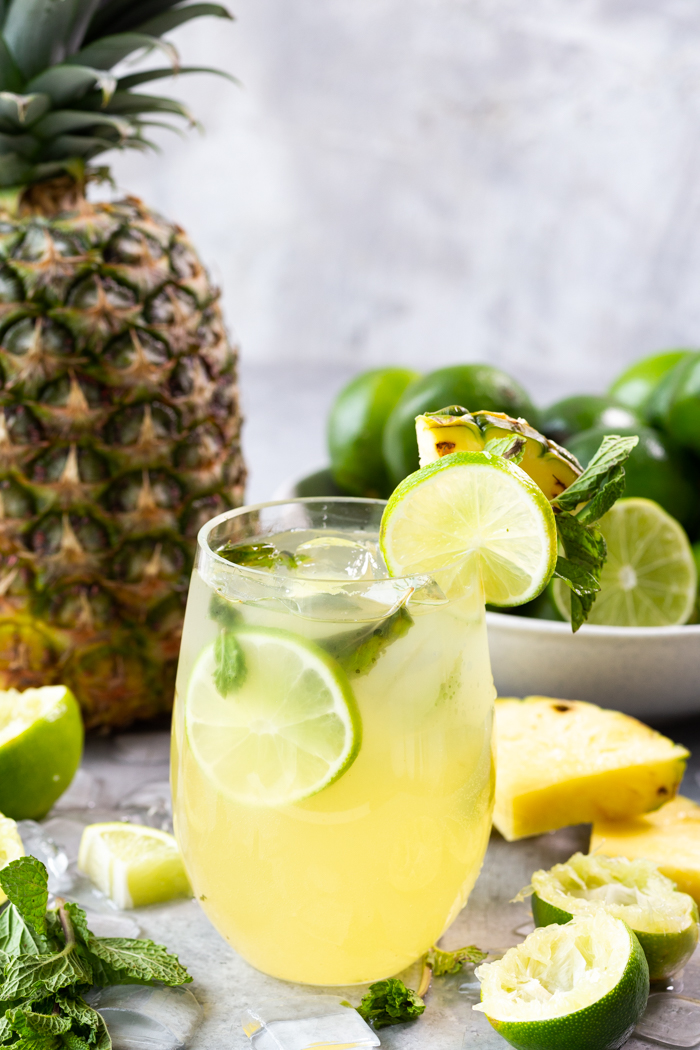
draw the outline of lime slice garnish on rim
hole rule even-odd
[[[185,718],[188,738],[196,761],[219,792],[244,804],[274,806],[295,803],[321,791],[346,771],[359,752],[362,725],[354,696],[343,669],[318,646],[287,631],[244,626],[231,632],[241,652],[244,671],[225,697],[219,690],[221,679],[215,644],[203,650],[194,668],[187,693]]]
[[[638,939],[622,920],[601,911],[591,916],[577,917],[564,925],[551,925],[537,929],[521,944],[508,950],[501,960],[477,968],[476,974],[481,982],[481,1003],[472,1008],[485,1013],[495,1030],[515,1047],[542,1050],[615,1050],[622,1045],[644,1013],[649,990],[649,970]]]
[[[556,530],[553,512],[544,492],[521,469],[498,455],[482,452],[453,453],[426,466],[405,479],[393,493],[383,514],[379,544],[392,577],[434,573],[447,597],[456,597],[470,587],[477,573],[482,579],[486,602],[502,606],[520,605],[539,595],[553,573],[557,555]]]
[[[85,827],[81,839],[78,861],[79,870],[88,875],[98,888],[120,908],[140,907],[180,897],[191,896],[190,886],[176,841],[171,834],[156,828],[123,822],[94,823]]]
[[[624,627],[668,626],[686,623],[693,611],[696,597],[697,575],[692,549],[687,536],[681,525],[654,501],[642,498],[620,499],[598,523],[607,545],[608,557],[600,578],[600,591],[588,617],[588,623]],[[565,619],[569,619],[569,590],[558,580],[554,580],[553,595],[558,609]]]

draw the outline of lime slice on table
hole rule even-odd
[[[675,883],[661,873],[651,860],[576,854],[565,863],[534,873],[531,880],[533,893],[531,903],[536,927],[567,923],[575,916],[592,914],[601,909],[626,922],[638,938],[647,959],[651,980],[660,980],[671,976],[682,968],[692,955],[698,942],[698,908],[692,897],[677,890]]]
[[[103,893],[122,909],[144,906],[180,897],[191,896],[191,890],[178,847],[173,836],[159,829],[125,822],[95,823],[86,826],[81,839],[78,861],[79,870],[88,876]]]
[[[217,790],[227,797],[248,805],[278,806],[297,802],[321,791],[348,770],[360,749],[361,723],[353,693],[343,669],[318,646],[284,630],[244,627],[227,632],[227,640],[239,650],[239,674],[227,684],[222,675],[222,654],[217,642],[203,650],[194,668],[187,693],[185,718],[188,737],[196,761]],[[235,662],[229,652],[229,666]]]
[[[447,597],[456,597],[469,588],[476,572],[483,582],[485,602],[502,606],[515,606],[531,600],[543,590],[553,573],[557,554],[556,530],[553,512],[545,495],[526,473],[500,456],[485,452],[460,452],[443,457],[407,477],[393,493],[384,512],[380,533],[380,546],[391,576],[434,574]]]
[[[15,821],[0,814],[0,869],[20,857],[24,856],[25,852]],[[7,900],[6,894],[0,888],[0,905]]]
[[[484,1012],[495,1030],[518,1050],[615,1050],[625,1042],[645,1010],[649,989],[649,971],[643,951],[635,935],[623,921],[601,911],[594,915],[577,917],[565,925],[551,925],[537,929],[521,944],[508,950],[501,960],[481,965],[475,972],[481,983],[481,1002],[472,1008]]]
[[[669,626],[687,622],[693,612],[696,598],[697,572],[690,543],[681,525],[654,501],[641,498],[620,499],[598,523],[607,544],[608,556],[600,580],[601,587],[588,618],[588,624],[639,627]],[[569,620],[569,590],[558,579],[553,584],[554,600],[561,614]]]
[[[41,819],[70,784],[80,763],[83,744],[83,728],[79,705],[68,687],[58,685],[29,689],[21,693],[13,689],[0,691],[0,812],[15,819]]]

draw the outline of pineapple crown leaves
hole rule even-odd
[[[212,16],[231,20],[230,12],[219,3],[188,3],[184,0],[0,0],[0,188],[23,186],[66,173],[83,182],[86,162],[109,149],[154,148],[143,132],[149,126],[162,126],[178,131],[177,126],[161,117],[183,117],[190,126],[195,123],[185,106],[176,100],[134,91],[139,85],[181,73],[212,73],[236,80],[230,74],[207,67],[181,66],[175,46],[162,39],[163,35],[197,17]],[[169,64],[123,77],[111,71],[131,55],[160,50]]]

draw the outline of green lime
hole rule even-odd
[[[347,676],[335,660],[316,645],[287,631],[257,627],[241,627],[229,632],[239,647],[242,669],[231,687],[223,688],[216,643],[206,647],[197,660],[188,689],[185,718],[188,738],[197,763],[219,792],[247,805],[276,806],[294,803],[320,792],[347,771],[359,752],[361,740],[361,718]]]
[[[698,578],[698,586],[696,594],[696,601],[694,614],[691,617],[691,622],[700,622],[700,541],[697,541],[692,547],[693,554]]]
[[[66,686],[47,686],[19,692],[11,689],[0,692],[0,812],[15,819],[41,819],[70,784],[80,763],[83,744],[83,726],[79,706],[71,691]]]
[[[564,925],[550,925],[536,929],[521,944],[509,949],[501,960],[481,965],[475,972],[481,983],[481,1002],[472,1008],[485,1013],[493,1028],[517,1050],[618,1050],[629,1036],[645,1011],[649,990],[649,971],[644,953],[635,934],[623,921],[602,910],[592,915],[576,917]]]
[[[663,378],[689,351],[678,349],[663,352],[648,356],[636,362],[617,377],[609,388],[609,394],[628,407],[644,416],[646,409],[646,404],[652,392]]]
[[[405,368],[389,367],[367,371],[353,378],[339,393],[332,407],[328,422],[328,442],[333,480],[348,494],[366,497],[385,497],[391,490],[382,451],[383,433],[388,417],[407,386],[419,378],[419,373]]]
[[[642,422],[633,411],[612,397],[595,395],[578,395],[560,400],[541,413],[541,423],[540,428],[546,437],[566,447],[570,438],[574,435],[594,427],[604,428],[607,433],[617,433],[619,427],[636,427]]]
[[[651,395],[648,404],[648,414],[650,421],[661,428],[682,446],[692,449],[696,452],[700,452],[700,351],[687,353],[663,379]]]
[[[601,575],[599,592],[588,618],[590,624],[639,627],[666,626],[686,623],[694,611],[697,583],[697,572],[690,543],[682,527],[655,502],[640,498],[620,499],[600,521],[599,526],[607,544],[608,556]],[[556,603],[562,615],[569,619],[569,591],[560,580],[555,580],[553,591]]]
[[[380,546],[391,576],[432,574],[447,597],[456,597],[470,589],[475,579],[481,579],[486,602],[500,606],[522,605],[540,593],[552,576],[557,555],[556,527],[550,503],[535,482],[523,470],[497,455],[484,452],[457,452],[433,462],[406,478],[393,493],[385,509],[380,528]]]
[[[697,499],[694,486],[689,478],[689,469],[684,456],[666,436],[651,428],[638,425],[634,427],[618,427],[614,432],[623,436],[635,434],[640,439],[625,465],[625,496],[646,498],[657,502],[689,529],[697,518]],[[598,448],[606,433],[601,427],[576,434],[568,443],[567,447],[585,467]]]
[[[662,980],[679,971],[691,957],[698,941],[698,908],[692,897],[677,890],[675,883],[659,872],[655,864],[645,859],[630,860],[622,857],[588,856],[577,852],[565,864],[558,864],[547,871],[541,870],[534,873],[531,880],[533,916],[537,927],[568,923],[574,916],[589,915],[602,908],[611,915],[624,921],[634,931],[646,956],[651,980]]]
[[[408,475],[418,469],[419,463],[415,425],[416,417],[427,412],[436,412],[446,406],[461,405],[469,411],[486,410],[502,411],[511,416],[526,418],[533,426],[537,426],[537,413],[525,390],[505,372],[491,366],[482,364],[471,364],[446,367],[429,373],[408,386],[391,413],[384,432],[383,450],[390,480],[394,486]]]
[[[83,831],[79,849],[78,866],[109,899],[122,909],[146,906],[179,897],[191,897],[191,890],[176,840],[170,833],[152,827],[123,822],[89,824]]]

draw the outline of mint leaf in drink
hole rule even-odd
[[[244,680],[246,672],[244,655],[234,632],[224,627],[220,632],[215,642],[214,649],[216,668],[214,675],[214,682],[218,692],[222,697],[226,698],[238,689]]]
[[[377,1030],[392,1025],[415,1020],[425,1011],[425,1004],[421,998],[398,978],[390,978],[372,984],[357,1009],[358,1013]]]
[[[291,569],[295,568],[297,563],[294,555],[287,551],[282,551],[276,548],[274,544],[267,542],[260,542],[251,544],[225,544],[216,553],[229,562],[250,568],[272,570],[283,568]]]
[[[477,965],[487,958],[487,954],[474,945],[470,945],[453,951],[444,951],[434,946],[428,951],[425,962],[431,970],[434,977],[439,977],[458,973],[466,962]]]
[[[318,644],[337,660],[350,678],[367,674],[374,666],[385,649],[395,641],[405,635],[413,624],[413,619],[403,605],[394,613],[378,624],[370,624],[359,629],[319,640]]]
[[[46,922],[45,918],[48,899],[48,874],[43,864],[32,856],[24,856],[13,861],[0,870],[0,884],[11,904],[15,906],[19,915],[31,929],[42,937],[46,931]]]
[[[209,605],[209,617],[224,628],[233,628],[240,624],[242,617],[236,603],[232,602],[216,592],[212,594]]]

